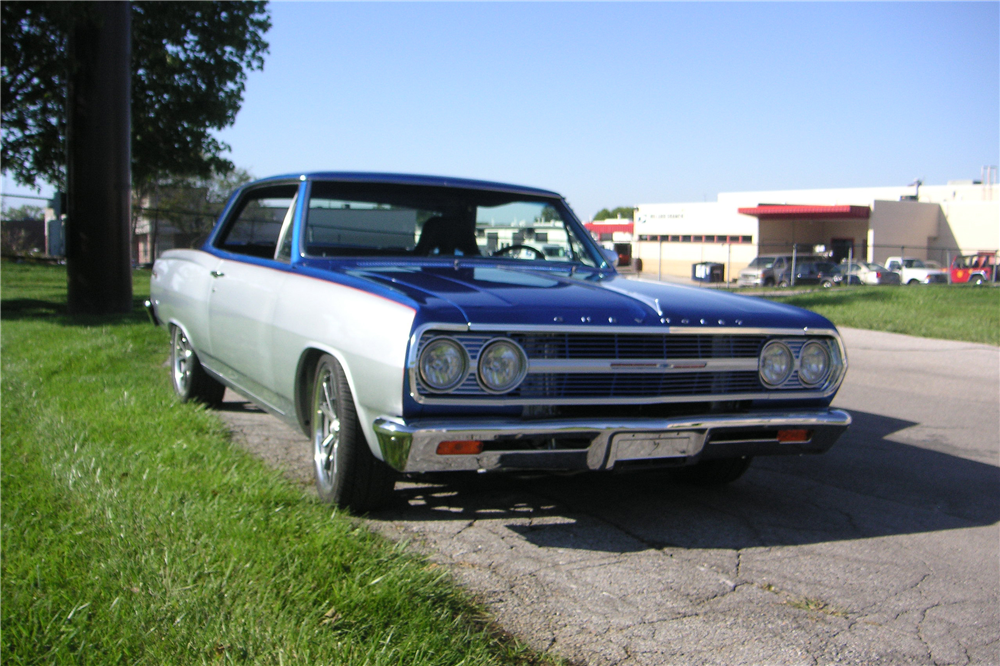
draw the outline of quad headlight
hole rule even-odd
[[[801,348],[799,359],[799,378],[803,385],[812,387],[820,384],[828,377],[831,367],[831,358],[827,347],[818,341],[810,341]]]
[[[468,372],[468,357],[463,347],[454,339],[447,337],[439,337],[433,339],[426,344],[421,352],[418,363],[420,376],[423,381],[432,391],[445,392],[457,387],[464,379]]]
[[[481,386],[490,393],[506,393],[517,387],[525,377],[527,370],[527,361],[526,356],[521,347],[512,340],[501,338],[493,341],[486,345],[479,354],[478,367],[478,378]]]
[[[759,360],[759,376],[764,385],[770,387],[777,387],[787,380],[793,371],[794,357],[789,347],[781,341],[771,341],[764,346],[761,352]]]

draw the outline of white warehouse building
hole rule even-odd
[[[954,255],[1000,250],[1000,199],[996,182],[954,181],[944,185],[719,193],[716,202],[639,204],[635,213],[635,256],[641,259],[643,274],[663,276],[692,276],[692,265],[706,261],[725,265],[725,278],[731,280],[759,254],[822,253],[837,261],[850,256],[880,263],[893,254],[936,260],[946,265]]]

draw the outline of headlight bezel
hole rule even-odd
[[[471,363],[468,353],[462,344],[455,338],[445,335],[440,335],[432,338],[424,344],[417,358],[417,372],[423,385],[430,391],[434,393],[447,393],[452,391],[463,383],[468,375]],[[445,344],[458,351],[460,362],[459,370],[451,382],[437,386],[429,379],[425,367],[424,361],[433,348],[440,344]]]
[[[790,378],[796,367],[796,358],[788,344],[780,340],[770,340],[762,347],[758,357],[758,376],[763,385],[768,388],[779,388]],[[765,375],[765,365],[767,357],[767,353],[769,349],[777,349],[784,352],[787,357],[787,367],[778,381],[769,381]]]
[[[798,370],[798,379],[803,386],[810,388],[814,388],[822,386],[829,378],[833,369],[833,357],[831,351],[826,344],[818,340],[810,340],[801,347],[797,364]],[[825,364],[822,371],[815,379],[811,380],[807,379],[803,372],[804,362],[807,352],[810,348],[817,349],[820,351],[825,359]]]
[[[515,341],[506,337],[497,337],[490,340],[481,348],[477,359],[476,376],[480,388],[491,395],[503,395],[509,393],[519,387],[527,375],[528,365],[527,355],[521,346]],[[483,375],[484,364],[490,351],[501,345],[508,346],[513,350],[517,358],[518,370],[513,379],[501,388],[496,388],[486,381]]]

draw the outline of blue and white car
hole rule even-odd
[[[829,406],[848,369],[846,353],[836,328],[825,318],[802,309],[722,292],[625,278],[616,273],[612,257],[593,241],[559,194],[541,189],[452,178],[362,173],[311,173],[274,177],[248,184],[233,194],[208,240],[198,249],[168,251],[154,263],[148,307],[154,321],[170,330],[172,384],[180,398],[218,404],[227,386],[303,431],[312,441],[318,491],[324,500],[362,512],[389,501],[397,477],[435,472],[616,471],[662,467],[693,483],[727,483],[741,476],[754,456],[825,452],[850,424],[850,415]]]

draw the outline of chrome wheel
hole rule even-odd
[[[358,418],[349,382],[343,368],[335,358],[324,354],[318,359],[311,389],[310,428],[312,439],[317,492],[321,500],[360,513],[377,508],[390,500],[395,481],[393,470],[374,456],[366,440]]]
[[[317,484],[321,493],[327,494],[332,492],[337,474],[337,459],[341,437],[341,422],[338,410],[338,389],[335,375],[330,364],[323,363],[318,367],[313,396],[312,427],[314,446],[314,463],[316,472]]]
[[[179,327],[175,327],[173,331],[172,358],[172,373],[175,391],[181,396],[186,398],[190,393],[193,367],[194,353],[184,333]]]
[[[170,359],[169,364],[173,388],[177,396],[183,401],[196,401],[212,406],[221,404],[225,391],[225,386],[206,372],[200,361],[193,345],[179,326],[173,325],[171,331]]]

